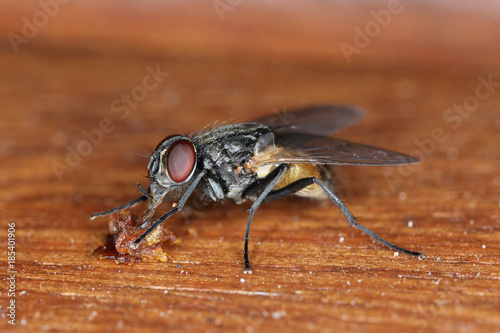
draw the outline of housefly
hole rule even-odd
[[[425,257],[422,253],[410,251],[390,243],[359,223],[345,205],[332,190],[332,165],[382,166],[418,163],[417,158],[404,154],[366,145],[355,143],[327,136],[355,123],[364,114],[360,109],[337,105],[321,105],[302,108],[280,114],[275,114],[244,123],[222,125],[190,135],[171,135],[160,142],[151,156],[148,167],[149,186],[146,190],[138,182],[138,187],[143,195],[119,207],[92,215],[93,218],[115,212],[147,200],[149,204],[139,227],[145,232],[133,242],[137,246],[160,224],[183,208],[188,198],[192,196],[205,203],[229,200],[239,204],[249,200],[253,202],[250,208],[244,240],[244,256],[245,272],[251,273],[248,246],[251,223],[255,212],[262,203],[293,194],[299,196],[320,199],[330,199],[338,207],[349,223],[393,250],[421,258]],[[156,220],[152,218],[156,209],[165,198],[174,201],[173,208]]]

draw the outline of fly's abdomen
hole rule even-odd
[[[291,163],[287,161],[283,161],[283,163],[287,163],[290,167],[282,177],[273,190],[278,190],[303,178],[314,177],[330,185],[330,177],[331,173],[329,168],[320,164],[304,163]],[[254,155],[252,159],[244,165],[248,168],[253,171],[258,179],[264,178],[277,167],[280,165],[280,160],[274,157],[286,152],[284,147],[276,145],[268,145],[265,149]],[[323,190],[316,184],[312,184],[293,194],[295,195],[319,199],[325,199],[327,197]],[[273,163],[269,163],[268,161],[273,161]]]
[[[294,182],[304,178],[314,177],[326,183],[330,183],[330,172],[329,168],[321,165],[307,164],[291,164],[289,168],[275,187],[274,190],[280,189]],[[307,186],[299,191],[294,193],[294,195],[318,199],[325,199],[328,197],[318,184],[313,184],[308,186]]]

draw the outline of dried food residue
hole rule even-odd
[[[104,245],[98,247],[94,252],[94,256],[100,259],[108,259],[113,260],[118,263],[131,263],[141,261],[158,261],[165,262],[172,259],[162,248],[163,244],[173,244],[177,238],[172,232],[162,225],[160,225],[135,248],[134,242],[146,229],[136,228],[138,218],[130,213],[127,209],[110,215],[109,228],[110,234],[108,234]]]

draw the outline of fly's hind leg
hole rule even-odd
[[[330,199],[338,207],[349,223],[350,225],[355,227],[362,231],[381,243],[393,250],[406,254],[419,257],[419,259],[425,258],[425,255],[419,252],[409,251],[393,244],[385,240],[366,227],[356,222],[356,219],[345,205],[322,181],[315,177],[306,177],[298,180],[278,190],[272,191],[266,196],[265,201],[275,200],[282,197],[287,196],[299,191],[305,187],[314,184],[320,186]]]

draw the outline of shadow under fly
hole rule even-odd
[[[250,208],[244,241],[244,270],[247,274],[252,272],[249,260],[248,242],[253,215],[262,203],[290,195],[331,200],[338,207],[349,223],[393,250],[423,259],[426,255],[404,249],[385,240],[369,229],[358,223],[350,211],[331,189],[331,165],[380,166],[411,164],[419,161],[416,157],[379,148],[347,141],[327,136],[355,123],[364,114],[360,109],[337,105],[318,105],[263,117],[244,123],[222,125],[187,136],[179,135],[168,136],[159,143],[152,155],[148,167],[148,176],[150,183],[147,189],[138,184],[140,190],[143,195],[123,205],[107,211],[93,214],[92,218],[112,213],[132,206],[141,201],[150,201],[139,228],[144,229],[144,233],[133,242],[136,246],[148,236],[157,226],[182,209],[191,195],[206,203],[228,200],[238,203],[254,201]],[[172,209],[158,219],[152,219],[156,209],[166,196],[175,202]]]

